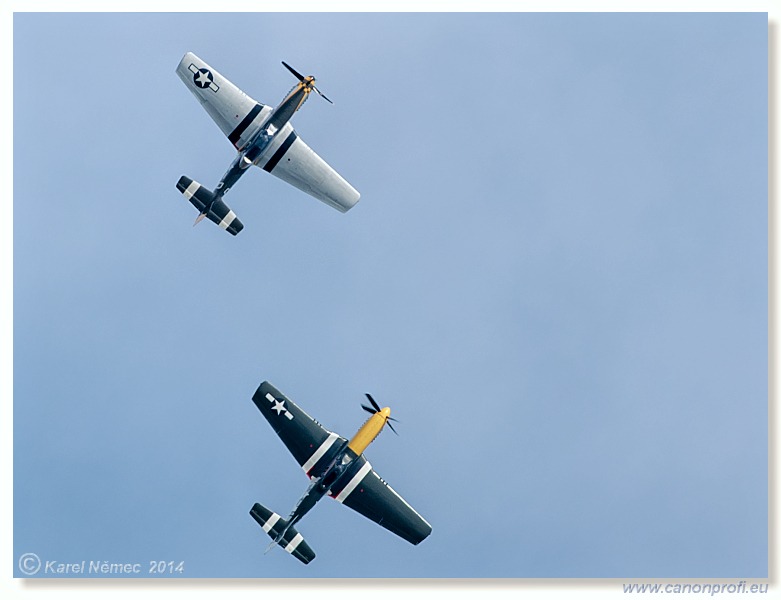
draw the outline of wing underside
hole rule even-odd
[[[363,468],[366,472],[350,492],[340,499],[344,492],[335,496],[337,500],[395,534],[416,545],[425,539],[432,531],[431,525],[373,470],[367,461]],[[362,456],[358,458],[365,460]]]
[[[271,112],[272,108],[257,102],[241,90],[209,65],[189,51],[181,60],[176,70],[177,74],[233,145],[240,151],[244,148]]]
[[[261,168],[289,184],[342,212],[346,212],[358,202],[360,195],[353,187],[297,135],[290,123],[287,123],[277,134],[269,149],[257,164]]]
[[[306,474],[310,476],[318,476],[328,465],[338,451],[347,440],[327,430],[267,381],[263,382],[253,396],[253,401]]]

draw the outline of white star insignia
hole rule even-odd
[[[278,415],[282,414],[282,412],[287,412],[284,406],[284,402],[283,401],[275,400],[275,404],[271,408],[271,410],[276,410]]]

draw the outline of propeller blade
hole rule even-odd
[[[289,65],[286,62],[282,61],[283,66],[285,66],[299,81],[303,81],[304,77]]]
[[[382,412],[379,406],[370,394],[366,393],[365,395],[371,404],[373,408],[371,408],[362,403],[361,407],[366,411],[372,414],[376,414]],[[398,420],[392,417],[388,416],[386,419],[386,423],[389,428],[397,435],[399,435],[393,426],[390,421],[398,422]]]
[[[194,227],[206,217],[207,212],[203,212],[199,214],[199,215],[196,219],[193,225],[193,227]]]
[[[320,91],[317,87],[313,86],[312,86],[315,91],[324,99],[330,103],[333,104],[333,101],[332,101]]]
[[[382,410],[379,406],[374,400],[370,394],[367,393],[365,394],[371,404],[374,408],[376,412],[380,412]]]

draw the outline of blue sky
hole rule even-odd
[[[14,23],[14,559],[28,551],[49,560],[184,561],[191,577],[765,577],[767,573],[767,290],[767,19],[765,14],[540,14],[486,15],[332,14],[73,14],[16,14]],[[196,213],[173,187],[182,173],[212,187],[233,158],[233,149],[173,72],[181,56],[192,50],[258,101],[276,104],[294,83],[279,61],[314,75],[334,106],[313,98],[293,120],[299,135],[362,193],[361,202],[345,216],[258,170],[244,177],[227,199],[246,227],[235,239],[207,223],[191,228]],[[359,405],[368,390],[399,419],[399,438],[385,432],[366,452],[376,470],[433,524],[432,536],[415,548],[333,501],[324,500],[298,527],[318,556],[306,567],[279,551],[262,555],[268,539],[247,514],[254,501],[286,514],[306,487],[306,479],[250,400],[256,386],[267,378],[327,427],[349,437],[365,419]]]

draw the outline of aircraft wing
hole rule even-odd
[[[341,212],[346,212],[358,202],[360,195],[356,190],[301,139],[288,122],[275,136],[268,150],[257,164],[266,171]]]
[[[328,465],[343,444],[347,443],[346,439],[326,429],[267,381],[263,382],[253,396],[253,401],[301,467],[308,476],[319,476]]]
[[[410,506],[397,492],[380,477],[363,456],[359,456],[351,468],[354,473],[341,490],[332,490],[332,494],[335,499],[411,543],[416,545],[425,539],[432,531],[431,525]]]
[[[239,150],[243,149],[271,112],[273,108],[257,102],[193,53],[187,52],[181,60],[176,70],[177,74],[233,145]]]

